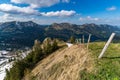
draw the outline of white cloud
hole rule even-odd
[[[34,19],[34,15],[29,16],[25,15],[19,15],[4,13],[6,14],[0,15],[1,20],[0,21],[0,22],[4,22],[13,21],[29,21],[33,20],[34,21],[33,17]]]
[[[71,1],[69,0],[62,0],[62,2],[70,3],[69,2]]]
[[[11,2],[16,3],[17,3],[17,4],[22,2],[22,0],[11,0]]]
[[[108,8],[107,7],[107,11],[113,11],[117,9],[117,7],[113,6]]]
[[[48,12],[44,13],[46,12],[40,12],[32,8],[28,7],[22,7],[14,6],[11,4],[0,4],[0,11],[11,14],[20,14],[27,15],[25,14],[30,15],[36,15],[41,16],[54,17],[52,16],[59,17],[67,17],[75,15],[76,12],[72,10],[68,11],[64,10],[53,12],[54,11]]]
[[[18,4],[28,4],[33,8],[47,7],[51,6],[60,2],[60,0],[11,0],[11,2]]]
[[[81,17],[78,19],[81,21],[85,20]]]
[[[69,19],[65,17],[68,17],[76,15],[76,12],[73,10],[64,10],[56,11],[44,12],[40,12],[39,13],[38,8],[47,7],[51,6],[60,2],[68,3],[70,0],[12,0],[10,1],[16,4],[29,4],[29,6],[25,7],[17,6],[13,4],[7,4],[3,3],[5,4],[0,4],[0,12],[2,12],[5,14],[1,16],[0,17],[2,20],[0,20],[0,22],[7,21],[23,21],[32,20],[36,20],[36,21],[40,19],[42,15],[43,17],[44,15],[45,20],[44,21],[48,20],[49,17],[50,19],[50,23],[57,22],[62,22],[64,17],[64,20],[67,19],[65,20]],[[55,18],[53,22],[52,19],[51,21],[52,17],[58,17],[57,19]],[[61,17],[63,18],[59,18],[60,17]],[[42,18],[41,21],[43,20]],[[58,21],[56,20],[59,19]]]
[[[12,3],[21,4],[29,4],[31,8],[38,8],[45,7],[49,7],[56,4],[61,2],[65,3],[69,3],[71,1],[69,0],[11,0]]]
[[[29,7],[22,7],[14,6],[11,4],[0,4],[0,11],[7,13],[18,14],[39,14],[39,12],[38,11],[33,9]]]
[[[6,13],[0,16],[1,19],[0,22],[2,22],[14,20],[14,17],[11,15]]]
[[[9,14],[5,14],[1,17],[3,17],[3,19],[7,19],[9,16]]]
[[[69,11],[63,10],[54,12],[52,11],[53,12],[41,13],[43,16],[53,17],[51,16],[62,17],[67,17],[75,15],[76,12],[72,10]]]
[[[99,21],[101,19],[94,17],[96,18],[89,16],[83,18],[81,17],[78,19],[81,21]]]
[[[10,20],[14,18],[9,14],[5,13],[7,14],[5,14],[1,16],[2,20],[6,21],[4,20]]]

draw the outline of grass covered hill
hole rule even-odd
[[[24,79],[27,80],[33,79],[34,80],[119,80],[120,78],[120,50],[120,44],[118,44],[112,43],[109,47],[105,53],[105,54],[102,59],[98,59],[98,57],[105,44],[104,42],[96,42],[94,43],[90,43],[89,50],[90,51],[86,50],[86,46],[80,45],[73,45],[72,47],[68,48],[66,48],[58,50],[46,58],[39,62],[29,74],[26,75]]]
[[[30,80],[30,75],[32,75],[33,79],[36,80],[77,80],[81,79],[80,72],[83,70],[87,70],[85,71],[90,72],[92,71],[94,66],[94,62],[90,56],[92,55],[86,51],[88,50],[84,49],[84,46],[76,45],[75,45],[69,48],[67,48],[61,49],[55,52],[49,56],[38,63],[36,67],[32,70],[30,74],[28,74],[25,78],[25,80]]]
[[[120,44],[118,43],[111,43],[104,55],[102,59],[98,59],[98,57],[102,50],[105,44],[105,42],[94,42],[89,44],[89,49],[86,49],[86,44],[75,44],[70,47],[65,46],[65,43],[57,40],[53,40],[49,38],[47,38],[42,42],[44,43],[40,43],[37,39],[35,42],[32,51],[23,59],[18,59],[14,62],[13,66],[10,70],[6,70],[7,76],[6,74],[5,80],[22,80],[20,79],[27,80],[119,80],[120,78]]]

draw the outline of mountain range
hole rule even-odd
[[[33,44],[35,39],[40,39],[38,40],[43,41],[46,37],[57,38],[66,41],[72,36],[74,36],[76,38],[82,38],[83,34],[85,38],[85,41],[87,41],[89,33],[90,34],[92,34],[91,41],[97,41],[101,40],[102,41],[107,40],[112,32],[115,32],[117,34],[115,38],[116,41],[119,41],[120,39],[120,28],[116,26],[113,26],[105,24],[98,25],[93,23],[89,24],[78,25],[74,24],[66,23],[54,23],[50,25],[41,25],[31,21],[26,22],[12,21],[13,22],[9,22],[1,23],[0,26],[0,49],[18,48],[29,46],[27,47],[31,47]]]

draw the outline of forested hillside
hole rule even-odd
[[[85,41],[87,41],[89,33],[90,34],[92,34],[91,41],[102,41],[107,40],[111,33],[113,32],[117,33],[114,40],[119,41],[120,39],[120,30],[117,26],[105,25],[88,24],[79,25],[67,23],[59,23],[61,24],[56,23],[49,25],[42,25],[32,22],[33,21],[24,22],[12,21],[14,22],[9,22],[1,23],[0,26],[0,49],[18,48],[27,47],[25,46],[29,47],[33,46],[34,40],[37,39],[41,41],[42,41],[47,37],[62,39],[62,40],[66,41],[72,36],[74,36],[76,38],[82,38],[83,34],[85,38]]]

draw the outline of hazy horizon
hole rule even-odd
[[[48,24],[44,24],[33,21],[31,22],[33,22],[40,25],[51,25],[55,23],[59,24],[64,23],[72,24],[79,25],[90,24],[103,25],[108,25],[120,27],[120,25],[108,24],[96,23],[83,23],[79,24],[78,22],[78,24],[76,23],[64,22],[55,22]],[[0,23],[13,22],[28,22],[32,20],[24,21],[19,21],[15,20],[17,21],[14,20],[13,21],[9,21],[1,22]]]

